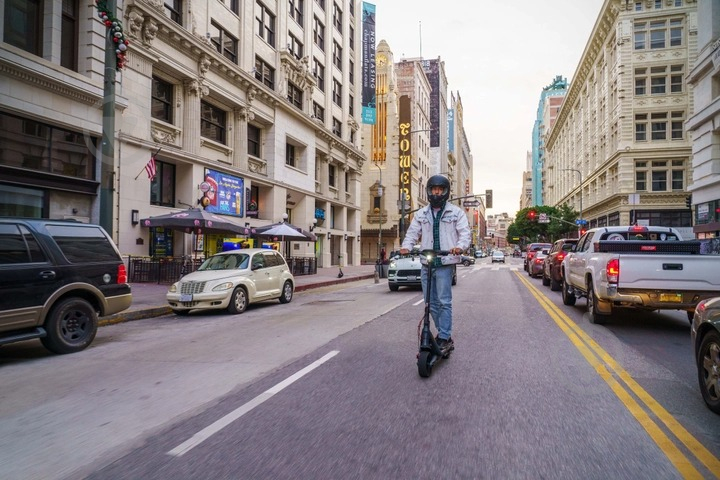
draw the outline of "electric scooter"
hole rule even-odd
[[[430,323],[430,295],[434,268],[433,264],[436,256],[445,256],[452,253],[448,251],[441,251],[425,250],[421,253],[427,258],[427,283],[425,291],[425,303],[424,314],[418,327],[419,341],[419,351],[417,357],[418,374],[424,378],[430,377],[433,368],[440,359],[447,359],[454,348],[453,342],[447,342],[442,349],[440,348],[431,330]]]

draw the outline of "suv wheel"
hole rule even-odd
[[[40,339],[43,345],[49,350],[55,353],[62,354],[72,353],[83,350],[92,342],[96,335],[98,326],[98,318],[97,313],[91,304],[82,298],[67,298],[54,306],[45,323],[47,336]]]

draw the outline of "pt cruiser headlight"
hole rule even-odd
[[[231,282],[224,282],[212,288],[212,291],[221,291],[228,290],[233,288],[233,283]]]
[[[177,287],[177,283],[173,284],[169,287],[169,293],[176,293],[178,291]]]

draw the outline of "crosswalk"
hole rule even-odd
[[[458,268],[471,273],[472,272],[482,270],[488,270],[497,271],[501,270],[516,271],[524,271],[522,264],[514,264],[492,263],[477,263],[468,267],[464,267],[460,266]]]

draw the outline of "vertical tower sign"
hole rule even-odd
[[[400,225],[400,236],[401,242],[404,237],[406,221],[405,220],[405,212],[412,210],[412,171],[411,148],[411,129],[412,111],[411,100],[408,95],[402,95],[399,100],[399,189],[399,197],[401,214]]]
[[[362,38],[362,104],[361,121],[365,124],[376,124],[376,70],[375,47],[375,5],[363,1],[362,8],[363,29]]]

